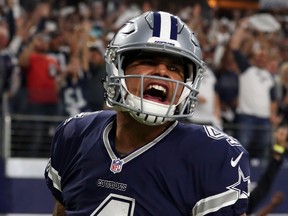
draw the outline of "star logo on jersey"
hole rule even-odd
[[[116,173],[117,173],[121,172],[123,164],[124,164],[124,161],[117,158],[118,159],[113,159],[111,163],[110,170],[111,171],[115,174]]]
[[[245,177],[243,172],[239,166],[238,171],[238,181],[232,185],[227,187],[227,189],[233,190],[238,192],[238,197],[243,198],[247,198],[249,196],[248,187],[249,189],[250,180],[250,176]]]

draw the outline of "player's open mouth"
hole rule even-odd
[[[144,92],[144,97],[145,99],[157,102],[165,103],[167,100],[167,95],[168,90],[167,87],[161,85],[155,84],[150,84],[146,89]]]

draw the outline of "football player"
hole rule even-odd
[[[115,34],[106,51],[107,78],[105,83],[107,104],[112,110],[99,111],[90,113],[81,113],[65,121],[58,127],[52,144],[51,157],[45,172],[47,184],[57,201],[53,215],[60,215],[143,216],[152,215],[156,216],[221,215],[245,215],[249,194],[248,190],[250,170],[247,152],[236,139],[211,126],[205,126],[181,123],[181,120],[192,116],[196,105],[198,90],[205,71],[205,66],[198,41],[193,32],[177,16],[161,11],[159,12],[147,12],[129,21]]]

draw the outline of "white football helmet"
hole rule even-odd
[[[107,77],[104,85],[106,90],[106,102],[108,106],[116,110],[127,111],[139,122],[149,125],[159,125],[168,121],[172,121],[183,118],[191,117],[194,111],[197,101],[198,90],[205,71],[205,64],[202,59],[202,52],[198,41],[194,34],[184,22],[178,17],[166,12],[152,12],[150,11],[128,21],[115,35],[109,44],[105,54]],[[122,64],[138,52],[151,53],[167,54],[182,59],[185,65],[185,81],[178,81],[159,76],[131,75],[125,75]],[[170,104],[159,103],[144,98],[145,91],[143,81],[147,77],[176,83],[173,98]],[[141,81],[141,95],[137,96],[130,93],[126,85],[126,79],[138,77]],[[176,100],[176,93],[179,88],[183,89],[180,98]]]

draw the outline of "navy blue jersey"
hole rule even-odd
[[[248,199],[249,168],[248,155],[245,149],[233,138],[213,127],[181,123],[177,121],[167,130],[153,141],[124,157],[120,157],[117,153],[114,146],[115,132],[115,111],[101,111],[97,112],[80,114],[63,122],[57,129],[52,145],[51,159],[46,168],[45,175],[48,186],[57,200],[65,206],[67,215],[144,216],[152,215],[157,216],[163,215],[167,216],[210,215],[241,215],[246,211]]]

